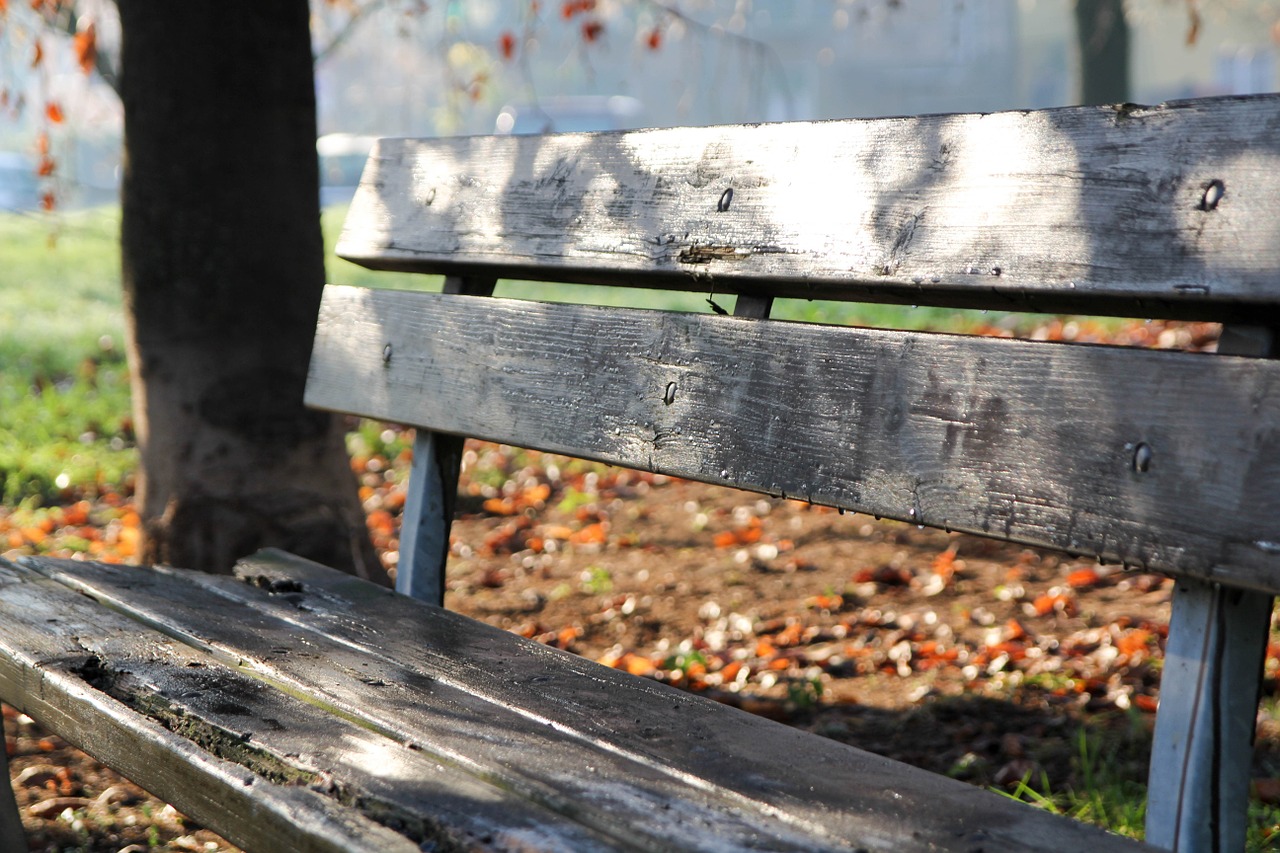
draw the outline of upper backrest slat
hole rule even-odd
[[[800,297],[1268,322],[1280,316],[1280,95],[1180,101],[1156,107],[1088,107],[1038,111],[524,137],[382,140],[372,154],[339,244],[339,255],[370,267],[518,278],[744,292]]]

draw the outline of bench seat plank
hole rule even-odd
[[[615,846],[643,849],[1034,850],[1053,837],[1055,849],[1104,851],[1148,848],[958,783],[568,655],[280,552],[264,552],[236,569],[252,585],[233,578],[159,569],[134,570],[68,561],[29,559],[25,564],[197,649],[241,661],[240,672],[298,689],[304,683],[312,701],[373,730],[390,732],[500,788],[528,795],[535,777],[568,795],[543,804],[587,825],[603,815]],[[580,791],[573,776],[594,779],[594,791]],[[537,740],[558,743],[538,753]]]
[[[1175,102],[1159,106],[1080,107],[1038,111],[562,135],[380,140],[372,153],[336,251],[342,257],[375,268],[649,287],[728,291],[808,298],[865,300],[1054,312],[1107,313],[1263,322],[1276,319],[1280,302],[1280,166],[1280,95]]]
[[[99,662],[109,659],[118,672],[153,670],[166,658],[176,672],[219,678],[223,686],[237,680],[233,672],[215,672],[209,661],[192,658],[162,636],[146,630],[64,587],[0,560],[0,699],[39,720],[43,725],[165,799],[242,847],[254,851],[317,851],[351,853],[373,849],[402,853],[419,850],[418,845],[305,786],[273,784],[237,763],[219,757],[87,683],[102,674]],[[163,706],[172,726],[183,716],[180,698],[151,691],[152,700]],[[187,734],[197,729],[197,715],[188,718]],[[240,715],[230,731],[240,731],[246,720]],[[223,730],[223,742],[232,743],[237,738]],[[215,722],[203,730],[210,735],[218,731]]]
[[[326,289],[306,397],[312,406],[640,468],[924,524],[1046,546],[1151,570],[1163,570],[1272,591],[1280,590],[1275,523],[1280,499],[1280,363],[1260,359],[835,327],[699,315],[330,287]]]
[[[323,737],[323,741],[341,740],[343,749],[393,764],[398,754],[430,756],[443,764],[460,768],[493,788],[487,796],[504,800],[505,809],[524,799],[550,811],[547,822],[571,821],[592,827],[614,845],[636,843],[654,849],[752,849],[811,850],[813,830],[791,832],[769,820],[743,818],[747,803],[693,787],[665,772],[580,739],[568,739],[545,721],[475,694],[473,689],[405,665],[384,649],[351,649],[350,645],[296,625],[299,607],[309,607],[310,595],[281,593],[286,609],[268,613],[249,610],[228,621],[223,608],[209,608],[209,602],[234,599],[246,610],[250,601],[264,596],[241,583],[204,584],[201,576],[188,572],[123,572],[83,564],[31,561],[30,565],[137,616],[141,621],[210,651],[214,657],[254,674],[365,730],[363,739]],[[382,771],[384,776],[413,778],[413,766]],[[580,846],[569,838],[545,838],[540,846]],[[278,720],[273,708],[254,715]],[[218,702],[227,703],[228,688],[219,688]],[[241,711],[240,726],[257,722]],[[239,702],[247,690],[230,693]],[[243,586],[250,594],[239,601]],[[660,811],[664,821],[651,820]]]

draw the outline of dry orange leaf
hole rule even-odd
[[[585,527],[570,536],[570,541],[576,544],[604,544],[607,540],[607,527],[605,522],[598,522]]]
[[[65,508],[63,515],[63,523],[69,525],[74,525],[78,526],[87,524],[89,520],[89,515],[91,508],[91,504],[86,500],[81,500]]]
[[[1073,571],[1066,576],[1066,583],[1073,588],[1079,588],[1091,586],[1099,582],[1100,577],[1096,570],[1089,568],[1084,568]]]
[[[1121,636],[1116,643],[1117,649],[1123,654],[1130,656],[1147,649],[1154,637],[1150,632],[1143,629],[1134,629]]]
[[[796,645],[800,643],[803,637],[803,629],[799,622],[793,622],[775,635],[774,639],[774,643],[779,646],[783,647]]]
[[[953,545],[939,554],[935,558],[932,564],[932,568],[934,573],[946,579],[950,579],[955,570],[955,561],[958,549],[956,545]]]
[[[373,530],[388,535],[392,533],[394,529],[394,519],[390,514],[384,510],[377,510],[369,514],[367,521],[369,527]]]
[[[60,106],[57,102],[51,101],[46,106],[46,116],[50,122],[57,124],[61,124],[65,118],[64,114]]]
[[[522,493],[522,499],[528,503],[533,504],[544,502],[550,497],[551,489],[549,485],[545,483],[541,483],[527,489]]]
[[[724,531],[714,535],[713,542],[716,548],[725,548],[734,547],[738,542],[737,536],[731,531]]]
[[[806,603],[810,608],[819,610],[838,611],[843,607],[844,601],[843,596],[836,594],[824,594],[808,598]]]
[[[516,514],[519,511],[512,500],[508,498],[491,498],[484,501],[482,506],[485,511],[493,515],[508,516]]]
[[[119,532],[115,548],[116,554],[121,557],[132,557],[138,555],[141,535],[140,529],[135,527],[123,527]]]
[[[73,47],[79,65],[83,73],[88,74],[92,73],[96,64],[97,55],[96,40],[96,26],[91,22],[86,28],[75,35],[73,41]]]
[[[652,662],[646,658],[632,653],[627,653],[622,656],[618,663],[618,667],[635,676],[647,676],[653,673],[656,668]]]

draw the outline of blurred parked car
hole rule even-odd
[[[631,129],[639,126],[644,107],[639,100],[628,96],[615,95],[611,96],[563,96],[547,98],[531,104],[503,106],[495,122],[495,131],[500,134],[530,134],[554,132],[593,131]]]
[[[368,155],[375,141],[375,137],[345,133],[333,133],[318,137],[316,144],[320,170],[320,202],[322,207],[349,202],[354,194]]]
[[[18,152],[0,151],[0,210],[9,211],[18,211],[33,210],[39,208],[39,190],[36,163],[30,156]]]

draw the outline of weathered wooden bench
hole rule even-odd
[[[1177,576],[1151,774],[1147,840],[1180,851],[1242,848],[1252,733],[1272,596],[1280,586],[1280,364],[1270,360],[1280,307],[1280,96],[1108,108],[559,136],[381,141],[371,157],[338,251],[359,264],[448,275],[443,294],[327,288],[306,396],[310,405],[419,427],[395,594],[275,551],[244,561],[233,578],[32,558],[0,570],[0,697],[251,850],[537,849],[1126,850],[1142,846],[981,791],[530,643],[439,608],[462,436],[474,436],[1084,555]],[[778,296],[1223,321],[1219,354],[1210,355],[789,323],[767,319]],[[498,277],[737,293],[734,316],[538,303],[489,296]]]

